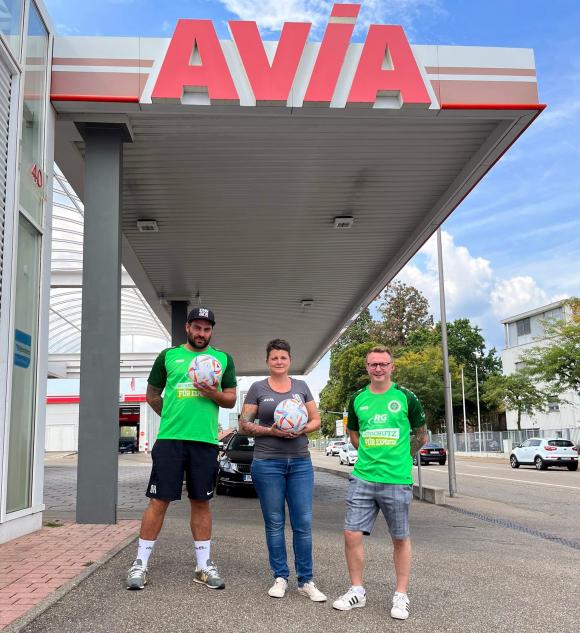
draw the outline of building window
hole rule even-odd
[[[516,322],[517,328],[517,333],[518,337],[531,334],[531,322],[529,317]]]
[[[549,402],[548,405],[548,412],[557,412],[560,410],[559,403],[553,402]]]
[[[23,0],[0,0],[0,32],[8,46],[11,50],[16,59],[20,59],[21,30],[22,13],[24,4]]]
[[[46,186],[46,180],[44,154],[44,144],[46,108],[48,53],[48,33],[35,6],[31,4],[30,9],[27,42],[25,56],[24,92],[21,150],[20,179],[20,204],[38,224],[42,224],[42,219]]]
[[[6,500],[6,512],[11,513],[29,508],[32,502],[33,462],[35,449],[36,393],[39,306],[41,279],[41,257],[43,236],[41,230],[44,207],[44,134],[46,113],[48,56],[48,34],[35,5],[30,3],[27,36],[25,47],[24,98],[23,103],[20,176],[20,210],[18,220],[13,339],[14,349],[11,393]]]

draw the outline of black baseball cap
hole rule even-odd
[[[212,325],[215,325],[215,319],[213,311],[207,308],[198,307],[200,308],[195,308],[190,311],[187,318],[187,322],[189,323],[194,320],[201,319],[209,321]]]

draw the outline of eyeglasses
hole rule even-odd
[[[387,369],[392,363],[393,362],[389,362],[387,363],[367,363],[367,366],[371,369]]]

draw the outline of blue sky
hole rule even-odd
[[[534,48],[541,100],[549,107],[444,224],[444,247],[448,319],[468,317],[483,328],[489,346],[503,347],[503,333],[498,320],[564,296],[580,295],[580,28],[580,5],[570,0],[556,0],[548,4],[510,0],[464,1],[456,0],[373,0],[363,3],[354,40],[363,40],[369,22],[403,24],[411,43],[519,47]],[[229,38],[226,21],[237,18],[257,20],[266,39],[276,39],[283,20],[311,21],[315,26],[310,38],[320,39],[332,4],[323,0],[178,0],[106,0],[82,2],[75,0],[44,0],[58,33],[73,35],[171,36],[177,18],[195,17],[213,19],[221,38]],[[402,272],[399,278],[420,288],[430,300],[433,312],[438,319],[438,302],[434,244],[427,244]],[[316,373],[316,382],[324,386],[325,363]]]

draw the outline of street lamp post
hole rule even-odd
[[[451,383],[449,369],[446,313],[442,249],[441,238],[441,229],[437,228],[437,235],[438,267],[441,328],[441,339],[443,362],[445,409],[445,415],[447,435],[449,491],[450,497],[454,497],[457,490],[455,462],[455,456],[454,433],[452,403]]]
[[[467,449],[468,441],[467,431],[466,408],[465,394],[464,375],[464,369],[462,365],[461,370],[462,396],[463,408],[464,433],[464,448]]]
[[[477,409],[478,428],[479,440],[479,452],[482,452],[481,424],[480,406],[479,395],[478,369],[477,358],[475,364],[476,397]]]

